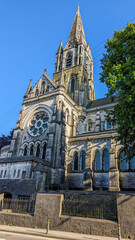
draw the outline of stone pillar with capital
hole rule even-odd
[[[120,191],[119,180],[119,171],[117,167],[116,160],[116,142],[113,138],[111,141],[110,157],[110,164],[109,179],[109,190],[112,191]]]

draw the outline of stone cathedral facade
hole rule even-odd
[[[20,115],[13,133],[13,137],[10,145],[2,148],[0,152],[0,192],[10,193],[13,197],[29,196],[36,191],[45,190],[46,186],[49,186],[53,189],[68,187],[70,189],[84,189],[88,190],[99,189],[119,190],[122,189],[135,189],[134,159],[129,163],[122,161],[120,163],[117,159],[121,147],[115,140],[117,135],[116,128],[111,126],[105,119],[105,110],[110,109],[117,103],[117,98],[112,104],[107,97],[95,100],[95,95],[93,77],[93,61],[90,46],[86,42],[85,35],[79,9],[78,8],[69,36],[66,46],[63,49],[62,40],[56,54],[55,70],[52,81],[48,75],[46,68],[42,76],[33,88],[31,79],[25,95]]]

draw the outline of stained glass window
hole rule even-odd
[[[109,170],[110,168],[110,163],[109,152],[106,148],[103,152],[103,169],[105,170]]]
[[[126,156],[124,152],[121,152],[120,155],[120,169],[123,170],[127,170],[128,168],[128,162],[127,164]]]
[[[96,151],[95,158],[95,170],[101,170],[100,156],[100,152],[98,151]]]
[[[84,170],[85,168],[86,154],[86,152],[84,151],[82,151],[81,156],[81,170]]]
[[[37,147],[36,153],[36,157],[39,157],[40,153],[40,144],[38,144]]]
[[[29,127],[29,131],[30,135],[34,136],[38,136],[42,134],[44,132],[45,132],[48,127],[49,118],[47,114],[47,113],[40,112],[42,113],[37,113],[33,118],[30,123]]]
[[[135,170],[135,156],[131,159],[130,164],[130,168],[133,170]]]
[[[27,156],[27,146],[25,146],[24,151],[24,156]]]
[[[46,151],[46,144],[45,142],[43,149],[43,153],[42,158],[45,159]]]
[[[74,154],[74,170],[78,170],[78,153],[76,151]]]
[[[30,155],[33,155],[33,145],[31,145],[30,151]]]

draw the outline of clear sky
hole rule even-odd
[[[94,81],[95,85],[96,99],[104,97],[107,90],[105,86],[99,82],[100,64],[100,60],[104,51],[104,44],[106,39],[112,37],[114,30],[119,30],[126,26],[127,22],[135,22],[135,0],[63,0],[0,0],[0,136],[2,133],[7,135],[16,125],[23,100],[24,95],[28,86],[30,77],[33,79],[33,85],[37,82],[43,73],[43,69],[47,68],[47,73],[52,79],[55,63],[55,56],[61,39],[63,39],[63,44],[65,47],[77,9],[78,1],[80,6],[80,11],[84,28],[87,43],[89,42],[92,52],[94,63]]]

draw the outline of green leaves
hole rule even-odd
[[[113,39],[108,39],[105,44],[106,52],[101,60],[101,67],[102,71],[100,75],[100,81],[106,84],[108,88],[108,95],[112,102],[116,94],[118,96],[119,100],[118,104],[115,106],[113,110],[107,112],[107,120],[114,125],[118,125],[117,131],[119,135],[118,139],[121,143],[126,154],[128,159],[131,159],[135,154],[135,23],[128,23],[124,30],[116,31],[114,32]]]

